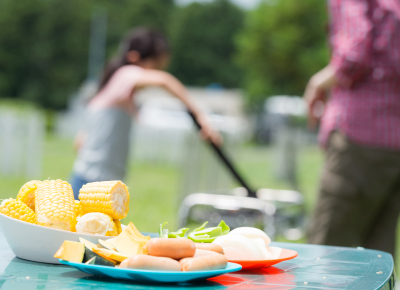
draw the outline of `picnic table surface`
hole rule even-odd
[[[202,281],[180,284],[150,284],[104,278],[81,272],[69,266],[38,263],[17,258],[12,252],[0,229],[0,290],[7,290],[27,290],[34,289],[38,290],[59,289],[144,289],[207,289],[211,290],[218,289],[274,289],[278,290],[291,289],[358,289],[362,290],[377,289],[394,289],[395,280],[393,259],[391,255],[384,252],[359,248],[350,248],[274,242],[273,246],[296,250],[299,254],[297,258],[283,262],[271,267],[250,271],[242,271],[228,274]]]

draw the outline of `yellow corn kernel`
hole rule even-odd
[[[119,233],[118,230],[117,226],[113,220],[112,222],[112,230],[109,230],[106,234],[106,236],[118,236]]]
[[[34,211],[35,211],[35,190],[36,192],[38,186],[43,182],[35,179],[24,184],[19,191],[18,195],[17,196],[17,200],[19,200],[26,204],[26,205]]]
[[[46,180],[37,188],[35,195],[35,202],[37,223],[40,225],[58,229],[70,231],[75,231],[76,218],[73,192],[71,186],[68,182],[60,180]]]
[[[81,205],[79,200],[75,200],[74,203],[74,207],[75,215],[78,216],[82,215],[81,209],[82,211]]]
[[[0,212],[10,217],[34,224],[36,224],[36,221],[35,212],[24,203],[22,201],[13,199],[14,198],[10,198],[3,201],[0,206]]]
[[[80,190],[79,198],[83,213],[98,212],[107,214],[114,219],[121,219],[127,216],[129,209],[129,194],[128,189],[125,184],[120,181],[105,181],[101,182],[94,182],[84,185]]]
[[[120,234],[122,231],[121,223],[119,219],[115,219],[113,220],[115,224],[117,229],[117,233]]]

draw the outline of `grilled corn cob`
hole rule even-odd
[[[26,204],[26,205],[34,211],[35,211],[35,190],[36,192],[38,186],[43,182],[35,179],[24,184],[19,191],[18,195],[17,196],[17,200],[19,200]]]
[[[1,213],[13,218],[23,221],[31,223],[36,224],[36,221],[35,212],[31,209],[24,203],[22,201],[13,199],[14,198],[8,198],[10,199],[3,200],[3,201],[0,206],[0,211]]]
[[[76,217],[74,209],[74,198],[71,186],[68,182],[60,180],[44,180],[37,190],[35,194],[35,200],[37,223],[40,225],[63,230],[71,231],[75,231]]]
[[[92,212],[83,215],[83,216],[77,218],[78,221],[76,225],[76,230],[78,233],[103,235],[110,236],[118,236],[117,228],[112,218],[106,214],[97,212]]]
[[[102,182],[95,182],[84,185],[80,190],[79,197],[83,213],[95,212],[99,212],[107,214],[114,219],[121,219],[127,216],[129,209],[129,194],[128,189],[125,184],[120,181],[104,181]]]

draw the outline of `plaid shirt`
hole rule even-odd
[[[329,5],[331,16],[331,32],[330,39],[332,50],[331,64],[336,71],[337,86],[333,88],[321,123],[320,136],[321,144],[326,145],[331,130],[341,130],[350,140],[362,145],[393,150],[400,150],[400,0],[329,0]]]

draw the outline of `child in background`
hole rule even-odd
[[[190,99],[186,90],[182,83],[170,74],[161,70],[166,68],[169,60],[169,46],[166,38],[159,32],[144,28],[137,28],[130,32],[122,41],[118,55],[109,63],[104,72],[98,92],[88,104],[86,110],[82,130],[78,134],[75,144],[78,151],[78,155],[74,164],[71,184],[73,189],[75,199],[78,199],[79,191],[82,186],[88,182],[114,180],[123,180],[126,172],[130,145],[130,134],[132,119],[134,112],[133,95],[138,90],[150,86],[156,86],[164,88],[186,105],[189,110],[193,112],[202,126],[202,136],[211,140],[216,144],[220,143],[221,138],[219,134],[211,128],[205,116]]]

